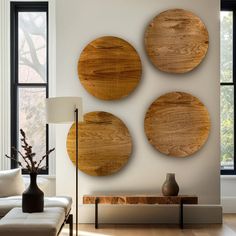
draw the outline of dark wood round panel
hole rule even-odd
[[[110,36],[106,36],[97,39],[88,44],[81,53],[78,64],[78,72],[79,78],[82,84],[87,91],[94,96],[100,99],[107,100],[113,100],[125,97],[131,93],[137,86],[141,78],[142,69],[140,57],[137,52],[129,43],[122,39]]]
[[[104,112],[91,112],[84,115],[84,122],[79,123],[79,169],[89,175],[96,176],[103,176],[110,175],[120,170],[127,162],[131,154],[132,150],[132,142],[131,137],[127,128],[123,122],[118,118],[110,113]],[[75,165],[75,124],[73,124],[68,134],[67,141],[67,151],[71,160]]]
[[[190,94],[182,92],[171,92],[160,97],[152,103],[147,112],[145,118],[144,126],[146,135],[150,143],[160,152],[167,155],[177,157],[187,157],[198,151],[205,143],[208,137],[210,129],[210,120],[208,112],[206,108],[200,100]]]
[[[172,73],[184,73],[190,71],[199,65],[205,56],[207,52],[209,41],[208,32],[204,24],[199,17],[193,14],[192,12],[181,9],[173,9],[161,13],[155,17],[147,27],[145,35],[145,43],[146,51],[153,64],[161,71]]]

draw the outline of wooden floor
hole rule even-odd
[[[79,227],[79,235],[82,236],[236,236],[236,214],[225,214],[223,218],[223,224],[192,225],[188,225],[182,230],[178,228],[178,225],[101,225],[101,228],[96,230],[93,224],[81,224]],[[60,235],[61,236],[69,236],[68,229],[65,227]]]

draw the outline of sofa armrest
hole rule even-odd
[[[44,192],[44,196],[50,196],[54,195],[54,191],[52,191],[52,184],[54,187],[54,181],[41,176],[38,176],[37,179],[37,183],[39,188]],[[25,190],[29,185],[30,181],[30,179],[29,175],[24,175],[23,178],[25,186]]]

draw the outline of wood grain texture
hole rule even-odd
[[[79,123],[79,169],[89,175],[96,176],[103,176],[110,175],[120,170],[127,162],[131,154],[132,150],[132,140],[128,130],[124,123],[120,119],[115,116],[111,114],[106,112],[99,111],[97,112],[91,112],[84,115],[84,122]],[[69,131],[67,138],[67,151],[71,160],[75,165],[75,124],[73,124]]]
[[[142,67],[140,58],[137,52],[129,43],[122,39],[110,36],[106,36],[97,39],[91,42],[85,47],[80,56],[78,63],[78,72],[79,78],[82,84],[87,91],[94,96],[100,99],[107,100],[113,100],[125,97],[131,93],[136,87],[141,79]]]
[[[168,10],[161,13],[154,18],[148,26],[145,33],[145,43],[146,51],[153,64],[161,71],[172,73],[183,73],[188,72],[198,66],[205,56],[208,49],[209,39],[208,32],[204,24],[199,17],[188,11],[181,9],[171,9],[173,10]]]
[[[208,137],[210,129],[210,118],[207,109],[199,99],[187,93],[181,92],[171,92],[160,97],[151,104],[146,114],[144,124],[146,136],[151,144],[160,152],[167,155],[177,157],[186,157],[198,151],[205,143]]]
[[[87,195],[83,196],[83,204],[95,204],[95,200],[98,199],[100,205],[101,204],[152,204],[180,204],[182,198],[186,204],[198,204],[198,197],[193,195],[192,196],[186,195],[172,196],[152,195],[123,195]]]

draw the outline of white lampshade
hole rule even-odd
[[[78,111],[78,122],[83,121],[82,108],[82,98],[80,97],[55,97],[51,98],[47,98],[45,106],[46,108],[46,123],[67,123],[74,122],[75,118],[75,114],[74,112],[77,107]]]

